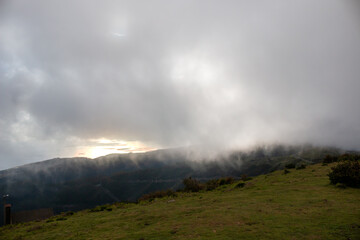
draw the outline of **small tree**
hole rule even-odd
[[[324,165],[325,164],[329,163],[336,162],[338,161],[338,157],[336,156],[326,155],[323,160]]]
[[[203,187],[200,182],[199,183],[196,179],[192,179],[190,176],[189,178],[185,178],[183,181],[184,187],[185,185],[184,191],[191,192],[196,192],[200,191]]]
[[[332,170],[333,171],[328,174],[331,184],[334,184],[341,183],[350,187],[355,187],[360,188],[360,161],[355,161],[347,160],[345,161],[339,162],[337,166],[331,168]]]
[[[220,186],[228,184],[231,184],[235,181],[234,178],[230,177],[225,177],[227,178],[222,178],[218,179],[218,183]]]
[[[286,170],[287,169],[291,169],[295,168],[295,164],[293,163],[289,163],[285,165]]]

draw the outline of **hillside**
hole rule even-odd
[[[333,164],[326,166],[316,164],[300,170],[291,169],[287,175],[281,170],[256,177],[246,183],[245,187],[240,188],[236,187],[237,183],[223,186],[213,191],[194,193],[179,193],[177,197],[158,199],[152,202],[144,201],[138,204],[130,203],[120,203],[108,206],[104,211],[92,212],[88,210],[56,216],[48,220],[1,227],[0,232],[0,239],[138,239],[287,239],[360,239],[360,190],[352,188],[340,188],[329,184],[327,174]]]
[[[135,201],[144,194],[161,189],[171,189],[175,190],[182,187],[182,179],[190,176],[203,180],[228,176],[239,177],[243,174],[254,176],[267,173],[282,168],[289,162],[297,164],[310,164],[320,162],[326,154],[336,155],[345,151],[334,148],[307,146],[291,146],[276,145],[259,147],[245,152],[236,151],[220,154],[212,159],[198,159],[196,150],[183,148],[160,150],[151,152],[134,154],[114,154],[94,159],[82,158],[58,158],[0,171],[0,194],[10,194],[8,202],[12,204],[13,212],[43,208],[53,208],[56,213],[81,210],[103,204],[121,201]],[[0,225],[4,219],[0,218]],[[2,207],[0,212],[2,216]]]

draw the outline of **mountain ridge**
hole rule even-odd
[[[303,169],[289,169],[286,174],[281,170],[258,176],[246,182],[238,181],[228,185],[223,185],[211,191],[191,192],[179,192],[174,196],[141,201],[137,203],[116,203],[76,212],[63,213],[46,220],[8,226],[0,228],[0,237],[7,239],[118,239],[253,239],[337,239],[356,239],[360,237],[359,213],[358,203],[360,199],[360,193],[358,189],[352,188],[341,188],[330,184],[327,174],[336,163],[331,163],[325,166],[318,164],[310,165]]]
[[[58,158],[30,164],[11,169],[0,171],[0,194],[10,194],[9,202],[13,203],[13,210],[18,211],[48,207],[53,208],[57,214],[58,212],[78,210],[112,202],[116,199],[122,201],[135,201],[144,194],[158,190],[169,189],[176,190],[182,186],[182,179],[191,176],[200,179],[208,179],[229,176],[239,177],[244,174],[252,176],[268,173],[275,170],[283,168],[286,163],[305,164],[320,162],[323,157],[328,154],[337,155],[342,154],[344,150],[328,147],[300,146],[290,146],[277,145],[269,147],[258,147],[247,152],[241,151],[235,151],[219,155],[217,158],[191,161],[191,152],[180,149],[172,149],[158,150],[146,153],[114,154],[93,159],[81,158]]]

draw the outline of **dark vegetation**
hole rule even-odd
[[[305,164],[301,164],[296,167],[297,170],[304,169],[306,168],[306,165]]]
[[[243,182],[239,182],[236,186],[236,188],[241,188],[245,186],[245,183]]]
[[[138,201],[150,201],[150,202],[157,198],[171,197],[175,197],[177,196],[176,192],[170,189],[166,190],[163,190],[150,193],[146,194],[141,197],[140,197]]]
[[[200,190],[204,190],[209,191],[213,190],[220,186],[230,184],[231,184],[236,180],[232,177],[227,177],[223,178],[215,179],[210,180],[204,183],[202,183],[197,180],[190,177],[189,178],[185,178],[183,181],[184,188],[183,191],[188,192],[199,192]]]
[[[247,181],[252,180],[252,178],[247,176],[248,175],[244,174],[241,176],[241,180],[243,181]]]
[[[185,178],[183,181],[184,187],[185,185],[184,191],[187,192],[197,192],[203,189],[204,187],[204,185],[200,183],[200,182],[195,179],[192,179],[190,176],[189,178]]]
[[[327,156],[324,160],[326,164],[330,161],[334,162],[338,162],[338,164],[330,169],[333,170],[328,174],[331,184],[341,184],[341,186],[346,186],[360,188],[360,155],[354,154],[344,154],[337,158]]]
[[[284,169],[284,172],[282,173],[287,174],[291,172],[287,169]]]
[[[112,211],[112,206],[109,204],[104,204],[106,205],[96,206],[96,207],[89,210],[89,212],[97,212],[106,211],[104,210],[108,211]]]
[[[326,164],[336,162],[338,161],[338,156],[326,155],[324,159],[323,160],[323,164]]]
[[[228,177],[210,180],[203,183],[191,177],[190,177],[183,179],[183,182],[184,188],[180,189],[178,189],[178,192],[189,192],[210,191],[214,190],[217,188],[221,186],[231,184],[235,182],[235,179],[232,177]],[[170,189],[167,190],[157,191],[150,193],[144,195],[138,199],[139,202],[144,201],[150,201],[150,202],[157,198],[172,197],[177,197],[177,193],[174,191]],[[250,179],[246,177],[246,180]]]
[[[290,164],[286,164],[285,167],[287,169],[294,169],[295,168],[295,164],[293,163],[288,163]]]

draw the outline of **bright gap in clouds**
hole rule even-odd
[[[111,154],[116,154],[137,153],[146,152],[156,150],[155,148],[151,148],[146,146],[142,143],[138,141],[129,141],[115,140],[111,140],[103,138],[99,139],[95,139],[91,140],[92,144],[91,146],[84,146],[78,149],[76,155],[78,157],[82,157],[95,158]]]
[[[114,32],[110,33],[114,36],[119,37],[124,37],[127,35],[120,33]]]
[[[192,85],[195,83],[199,84],[203,87],[208,87],[216,82],[221,74],[221,64],[218,62],[213,62],[210,60],[214,57],[207,54],[203,53],[210,50],[207,49],[202,51],[196,51],[186,54],[177,53],[171,60],[171,67],[170,65],[171,73],[171,78],[175,81],[177,81],[182,84],[190,83]]]

